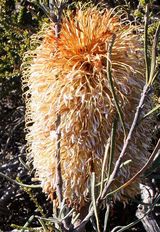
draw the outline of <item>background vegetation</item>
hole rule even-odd
[[[33,174],[25,164],[26,158],[24,124],[24,116],[25,108],[22,96],[21,83],[21,71],[20,67],[22,62],[24,52],[30,48],[30,39],[31,35],[39,30],[43,22],[48,20],[40,1],[22,0],[0,0],[0,57],[0,118],[0,171],[13,179],[30,184]],[[42,226],[41,220],[33,220],[32,215],[47,217],[52,216],[52,206],[50,202],[46,201],[44,194],[39,189],[32,190],[21,187],[1,176],[0,177],[0,229],[3,231],[8,231],[14,228],[19,228],[23,227],[30,217],[32,219],[29,227]],[[144,7],[147,2],[154,5],[150,14],[150,22],[151,26],[149,28],[150,40],[152,40],[158,20],[160,20],[160,2],[148,0],[133,1],[125,0],[110,0],[102,1],[111,7],[119,5],[126,9],[131,19],[136,18],[137,21],[143,23]],[[120,202],[113,206],[110,217],[110,227],[112,228],[117,225],[127,224],[135,219],[135,213],[137,206],[137,202],[130,202],[124,210],[123,206]],[[160,112],[156,110],[155,117],[155,127],[153,141],[154,145],[160,136]],[[152,176],[149,177],[154,181],[155,192],[159,190],[160,185],[159,181],[160,177],[157,174],[159,170],[159,161],[157,161],[156,168],[151,170]],[[160,77],[155,84],[155,93],[154,97],[156,105],[159,100],[160,94]],[[143,225],[139,224],[134,226],[133,231],[144,231]],[[49,7],[49,1],[43,1],[44,5]],[[159,211],[159,207],[157,210],[157,217],[160,222]],[[92,231],[89,224],[87,231]],[[103,209],[100,215],[104,216]],[[92,1],[96,3],[99,1]],[[160,45],[158,50],[160,51]]]

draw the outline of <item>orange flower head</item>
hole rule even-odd
[[[132,32],[136,29],[127,20],[120,16],[112,10],[104,10],[100,11],[95,6],[94,8],[78,9],[74,15],[70,11],[63,19],[61,25],[61,29],[58,40],[55,36],[54,24],[50,24],[38,34],[37,39],[39,45],[35,50],[28,53],[31,58],[25,67],[23,85],[29,89],[26,92],[26,125],[28,132],[26,137],[28,142],[29,157],[33,160],[33,164],[37,175],[43,183],[43,189],[51,195],[56,189],[56,163],[57,131],[61,131],[60,146],[60,161],[63,183],[63,195],[69,205],[77,205],[81,208],[90,198],[90,182],[91,172],[95,172],[97,184],[101,179],[101,171],[106,145],[111,134],[111,130],[116,114],[116,110],[109,83],[107,76],[106,65],[108,57],[108,47],[114,34],[116,37],[113,45],[111,58],[110,62],[115,91],[117,95],[119,103],[123,112],[126,128],[130,128],[145,80],[144,75],[144,66],[142,48],[137,34]],[[129,160],[126,165],[122,165],[120,169],[117,177],[112,186],[111,191],[120,186],[133,176],[145,163],[149,154],[148,149],[150,141],[149,132],[146,125],[150,122],[146,120],[139,125],[136,130],[125,155],[124,162]],[[133,184],[113,195],[113,199],[124,201],[138,193],[138,188],[139,178]],[[119,156],[123,143],[123,130],[120,122],[118,122],[115,141],[115,153],[113,159],[111,168],[113,168]],[[104,177],[106,178],[108,174],[109,157],[106,162]],[[61,121],[58,129],[56,126],[57,115],[61,115]],[[145,105],[146,111],[150,106],[149,102]]]

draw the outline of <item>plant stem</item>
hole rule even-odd
[[[110,88],[114,102],[118,115],[120,119],[120,123],[121,122],[124,133],[124,138],[126,138],[126,129],[124,120],[123,115],[123,114],[119,105],[118,98],[117,98],[115,90],[114,85],[112,78],[111,65],[111,58],[112,48],[116,37],[114,33],[112,39],[112,40],[110,44],[109,43],[108,51],[107,68],[107,75],[109,83]]]
[[[146,83],[148,83],[149,79],[149,64],[148,51],[147,46],[148,48],[148,21],[149,11],[149,7],[147,3],[146,8],[146,10],[144,19],[145,23],[144,28],[144,56],[145,60],[146,72]]]
[[[146,96],[149,89],[149,86],[147,85],[145,85],[142,93],[140,101],[135,114],[134,119],[131,126],[130,130],[126,139],[123,146],[122,150],[118,159],[116,162],[115,167],[104,189],[101,196],[101,199],[103,199],[107,193],[111,185],[118,173],[118,171],[119,169],[126,152],[127,149],[130,141],[132,137],[134,131],[136,127],[140,114],[143,107],[144,101]]]

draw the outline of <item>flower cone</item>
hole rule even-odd
[[[63,183],[63,195],[69,205],[76,205],[81,208],[88,201],[90,201],[90,182],[91,172],[95,172],[97,184],[100,181],[102,165],[106,145],[111,134],[111,129],[116,116],[116,109],[107,77],[106,65],[108,57],[108,46],[112,39],[113,33],[116,37],[113,45],[111,58],[110,62],[114,87],[124,118],[126,128],[129,130],[136,110],[145,81],[144,72],[145,72],[142,47],[139,41],[139,37],[135,32],[135,27],[131,25],[128,21],[120,16],[113,10],[104,10],[100,11],[95,6],[94,8],[78,9],[74,14],[70,12],[62,19],[60,35],[58,39],[55,37],[54,24],[47,25],[34,39],[40,45],[34,50],[26,54],[27,60],[24,64],[24,70],[23,85],[29,89],[26,92],[26,121],[28,148],[29,157],[33,160],[33,165],[45,191],[51,196],[56,189],[56,156],[57,130],[61,131],[60,148],[60,161]],[[130,160],[127,164],[122,166],[118,172],[118,176],[112,185],[111,191],[120,186],[131,177],[136,174],[145,163],[149,155],[148,149],[150,142],[150,132],[148,128],[149,119],[145,119],[137,128],[132,139],[125,155],[124,162]],[[134,197],[139,191],[139,177],[137,180],[125,189],[122,189],[113,195],[113,200],[127,201],[128,197]],[[124,136],[122,127],[120,122],[118,122],[115,141],[115,152],[112,167],[114,167],[115,163],[119,156],[123,143]],[[61,122],[58,128],[56,128],[57,115],[61,115]],[[149,109],[150,103],[148,99],[144,110]],[[104,174],[106,178],[108,169],[107,162]]]

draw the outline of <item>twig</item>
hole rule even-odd
[[[118,188],[114,191],[111,192],[106,195],[107,197],[111,195],[124,188],[125,188],[130,184],[139,176],[147,170],[145,169],[148,169],[154,159],[158,152],[160,148],[160,139],[159,139],[156,145],[156,146],[153,151],[151,155],[144,166],[129,180],[124,184]]]
[[[118,159],[115,165],[115,167],[108,181],[108,182],[105,187],[102,193],[101,198],[102,199],[104,198],[108,191],[115,178],[116,177],[121,164],[124,157],[129,144],[129,142],[131,139],[134,131],[137,125],[137,124],[141,111],[142,110],[145,98],[149,89],[149,86],[147,85],[145,85],[143,89],[142,95],[141,96],[140,101],[135,114],[134,119],[129,132],[125,142],[124,143],[122,150]]]

